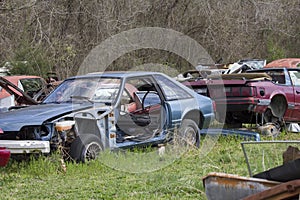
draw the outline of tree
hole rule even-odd
[[[44,73],[48,70],[54,70],[63,78],[76,74],[78,68],[89,51],[109,37],[123,31],[141,27],[161,27],[175,30],[189,36],[206,48],[212,57],[216,60],[223,56],[224,62],[233,62],[243,58],[264,58],[270,60],[283,56],[290,57],[299,57],[299,0],[265,0],[261,1],[255,0],[230,0],[225,1],[211,0],[188,0],[184,1],[172,0],[95,0],[86,1],[80,0],[53,1],[41,0],[22,0],[8,1],[2,0],[0,4],[0,40],[1,50],[0,59],[1,63],[8,61],[29,61],[35,72]],[[112,63],[111,69],[120,70],[139,64],[153,62],[169,65],[181,71],[191,66],[180,57],[171,53],[157,50],[144,49],[129,53]],[[21,57],[22,48],[27,49],[27,53],[23,52]],[[271,49],[277,48],[276,52]]]

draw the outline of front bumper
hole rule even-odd
[[[40,153],[50,153],[50,145],[49,141],[30,140],[0,140],[0,147],[3,147],[10,151],[11,154],[19,154]]]

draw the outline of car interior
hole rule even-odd
[[[117,133],[119,133],[117,137],[117,142],[123,141],[129,138],[134,140],[150,138],[157,133],[161,126],[161,116],[162,112],[161,107],[161,98],[158,93],[154,83],[148,78],[141,78],[137,79],[131,79],[126,82],[124,90],[121,97],[121,101],[118,107],[119,112],[117,122]]]

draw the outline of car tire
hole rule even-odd
[[[95,135],[91,134],[83,134],[79,136],[78,136],[71,145],[70,150],[70,156],[77,162],[87,162],[91,160],[95,160],[103,149],[100,138]]]
[[[282,119],[283,118],[288,106],[288,104],[286,100],[283,96],[276,96],[271,99],[271,101],[270,106],[269,106],[272,112],[273,116],[274,116],[280,119],[281,121]]]
[[[185,145],[191,146],[194,146],[198,148],[200,145],[200,130],[196,122],[190,119],[184,119],[178,131],[179,131],[180,140],[184,142],[182,143]]]

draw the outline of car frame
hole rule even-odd
[[[200,95],[164,74],[155,72],[106,72],[104,73],[95,73],[68,78],[61,84],[40,104],[0,114],[0,146],[10,150],[11,154],[42,152],[47,154],[63,147],[68,156],[77,161],[86,161],[92,159],[102,150],[109,149],[130,148],[140,146],[156,145],[172,141],[176,129],[181,137],[191,139],[192,145],[200,146],[200,129],[207,128],[214,119],[214,103],[210,98]],[[97,85],[91,98],[74,94],[80,87],[77,81],[92,83],[95,78]],[[69,100],[56,101],[59,91],[67,85],[63,99],[69,93]],[[94,86],[90,86],[83,90],[85,93]],[[74,81],[74,91],[70,92],[72,87]],[[114,90],[117,84],[119,90]],[[130,108],[135,103],[134,108]]]

